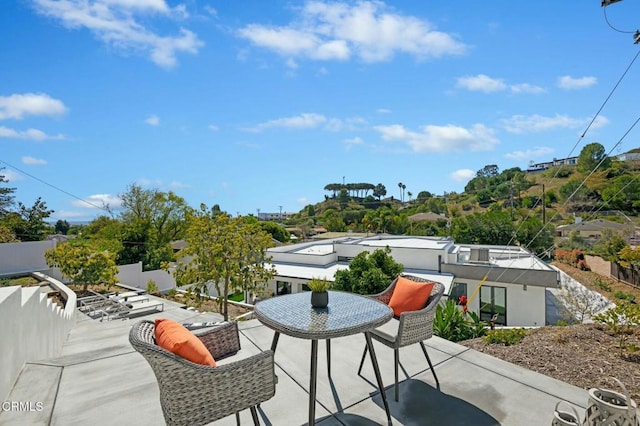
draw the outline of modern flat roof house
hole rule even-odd
[[[515,246],[486,246],[457,244],[449,237],[377,236],[366,237],[347,237],[324,241],[302,243],[268,249],[277,274],[269,283],[270,291],[276,295],[306,291],[308,281],[315,277],[333,281],[337,271],[348,268],[350,260],[363,251],[372,251],[389,247],[393,258],[404,266],[404,273],[440,282],[445,285],[445,295],[456,300],[463,294],[469,298],[468,310],[479,314],[482,320],[489,320],[497,314],[497,324],[509,326],[545,326],[545,288],[557,288],[559,280],[557,271],[525,249]]]

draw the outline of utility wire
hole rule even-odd
[[[630,62],[600,107],[579,138],[567,157],[570,157],[602,111],[633,65],[640,54],[640,49]],[[512,244],[517,234],[524,224],[526,220],[530,218],[533,213],[533,209],[537,206],[539,201],[545,202],[541,196],[530,210],[526,218],[524,218],[505,247],[505,251]],[[593,175],[598,168],[606,158],[605,156],[591,171],[588,176],[584,179],[576,190],[568,197],[563,205],[564,207],[585,183],[588,178]],[[554,219],[558,214],[557,210],[553,217],[546,223],[540,229],[528,243],[523,246],[528,249],[538,237]],[[640,120],[640,116],[636,120],[609,152],[610,153],[619,146],[622,141],[637,124]],[[475,294],[487,278],[496,265],[492,264],[490,268],[474,293]],[[560,166],[550,181],[552,182],[556,178],[562,168]],[[508,266],[502,272],[494,281],[497,281],[507,272]],[[516,261],[514,259],[509,266],[510,266]],[[519,276],[511,282],[515,282]]]
[[[73,194],[50,183],[27,172],[5,161],[0,159],[0,163],[4,164],[9,167],[17,171],[22,174],[27,176],[33,179],[54,189],[71,197],[98,209],[103,210],[111,214],[113,213],[106,207],[97,205],[93,203]]]
[[[634,31],[624,31],[619,29],[615,27],[610,23],[608,19],[606,9],[607,11],[607,7],[603,7],[604,17],[607,24],[610,28],[617,32],[627,34],[634,34]]]

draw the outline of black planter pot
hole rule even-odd
[[[327,307],[328,303],[328,292],[324,291],[326,292],[312,292],[311,295],[311,303],[312,307],[317,308],[323,308]]]

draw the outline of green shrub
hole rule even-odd
[[[525,336],[529,334],[528,330],[521,328],[515,328],[511,329],[507,329],[493,330],[488,331],[484,339],[488,344],[501,344],[505,346],[510,346],[519,343]]]
[[[167,291],[167,296],[172,297],[173,297],[177,294],[177,290],[174,288],[171,289]]]
[[[640,325],[640,306],[631,304],[626,302],[622,302],[615,307],[607,310],[593,317],[596,322],[606,325],[613,334],[618,337],[619,341],[620,356],[622,356],[625,349],[632,352],[636,346],[627,345],[628,337],[634,332],[634,328]]]
[[[435,335],[454,342],[480,337],[484,335],[486,331],[486,323],[480,320],[477,314],[472,312],[463,313],[458,307],[453,299],[448,299],[445,305],[438,305],[436,308],[436,313],[433,326],[433,331]]]
[[[623,291],[616,291],[614,295],[616,298],[622,300],[632,302],[635,300],[635,295],[622,292]]]
[[[611,285],[607,283],[603,280],[601,278],[597,277],[595,280],[595,285],[601,289],[602,290],[606,291],[610,291],[612,290]]]
[[[146,289],[147,293],[150,294],[157,294],[159,291],[159,289],[156,283],[153,279],[149,279],[147,282]]]
[[[236,302],[240,302],[244,301],[244,294],[242,293],[236,293],[234,294],[228,295],[228,300],[231,300]]]

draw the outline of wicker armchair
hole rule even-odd
[[[416,343],[419,343],[430,367],[439,390],[439,382],[423,341],[432,337],[433,333],[433,323],[437,305],[444,292],[444,285],[436,282],[424,308],[418,311],[404,312],[398,317],[394,318],[399,321],[396,334],[391,334],[383,330],[385,326],[371,331],[371,337],[394,350],[395,394],[395,400],[398,401],[399,397],[398,377],[399,357],[399,348]],[[397,282],[397,277],[387,289],[378,294],[369,296],[387,304],[389,303]],[[403,275],[403,277],[416,282],[433,282],[415,276]],[[360,375],[367,352],[366,345],[364,351],[358,372]]]
[[[156,345],[154,338],[155,324],[150,321],[142,321],[133,325],[129,335],[129,340],[133,347],[143,355],[152,368],[158,381],[162,410],[167,425],[203,425],[235,413],[237,419],[239,411],[250,408],[254,424],[259,424],[256,408],[258,404],[273,397],[275,393],[276,378],[274,368],[273,352],[268,350],[247,358],[214,367],[195,364]],[[209,350],[215,359],[219,360],[238,351],[240,347],[237,323],[228,322],[197,335]]]

